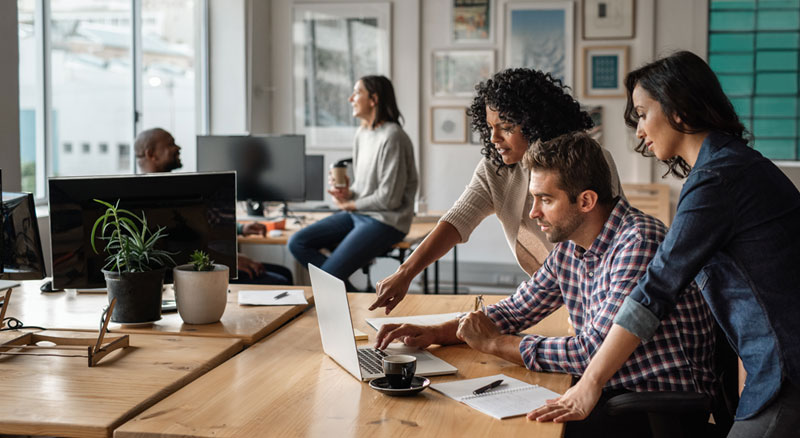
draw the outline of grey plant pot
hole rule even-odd
[[[111,316],[111,322],[126,324],[137,324],[153,322],[161,319],[161,307],[163,280],[166,268],[143,272],[129,273],[103,270],[107,286],[109,304],[115,297],[117,300]]]
[[[227,266],[215,264],[213,271],[194,271],[191,264],[177,266],[173,270],[174,287],[178,313],[186,324],[208,324],[217,322],[221,319],[226,307],[229,270]]]

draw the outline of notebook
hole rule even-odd
[[[441,393],[463,403],[483,413],[498,419],[503,419],[523,415],[545,404],[547,400],[557,398],[561,395],[541,386],[527,383],[501,374],[491,376],[433,384],[429,387]],[[499,379],[504,380],[500,386],[478,395],[473,394],[474,390]]]

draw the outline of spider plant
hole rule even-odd
[[[144,272],[176,264],[170,255],[176,254],[154,248],[158,240],[166,236],[164,227],[159,227],[154,231],[149,230],[146,218],[143,211],[141,218],[128,210],[119,208],[119,199],[114,205],[98,199],[93,200],[107,207],[104,214],[97,219],[93,226],[90,237],[92,248],[95,253],[99,253],[95,244],[96,238],[107,241],[105,251],[109,254],[104,269],[116,271],[120,273]],[[99,229],[99,235],[95,235]]]

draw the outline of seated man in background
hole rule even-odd
[[[523,165],[532,172],[529,189],[534,199],[530,213],[550,241],[557,244],[544,263],[513,295],[485,309],[436,326],[386,324],[378,332],[376,348],[384,349],[394,339],[422,348],[432,344],[450,344],[465,342],[474,349],[495,355],[535,371],[558,372],[580,376],[605,338],[622,303],[642,276],[666,233],[664,223],[634,208],[622,197],[612,198],[609,168],[599,145],[585,133],[575,132],[530,147],[523,159]],[[711,315],[693,282],[680,296],[676,309],[651,340],[642,344],[606,386],[600,403],[585,421],[566,424],[565,436],[650,436],[646,414],[609,418],[602,405],[610,398],[626,392],[667,391],[710,393],[713,381],[711,367],[713,335]],[[565,304],[575,329],[575,336],[551,337],[532,335],[521,337],[515,334],[534,325]],[[694,420],[701,423],[708,419],[708,414]]]
[[[134,150],[136,155],[138,167],[142,173],[150,173],[169,172],[182,167],[180,156],[180,148],[170,133],[160,128],[152,128],[139,133],[134,143]],[[253,260],[241,253],[237,253],[238,279],[231,282],[235,284],[240,283],[274,285],[289,285],[293,284],[292,272],[283,266],[258,262]],[[256,222],[245,224],[237,224],[237,234],[246,235],[266,235],[266,225]]]

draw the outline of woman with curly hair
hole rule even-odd
[[[530,145],[537,141],[546,141],[569,132],[587,130],[593,126],[591,118],[566,91],[567,87],[547,73],[535,70],[518,68],[498,72],[490,79],[476,86],[476,95],[468,112],[472,119],[472,128],[480,134],[484,146],[482,150],[484,157],[477,165],[472,180],[461,196],[428,236],[396,272],[378,283],[376,300],[369,308],[386,307],[387,315],[403,299],[413,278],[459,243],[466,242],[474,229],[488,216],[496,214],[501,223],[507,242],[521,268],[530,276],[540,267],[552,247],[533,219],[528,218],[533,199],[528,192],[530,173],[518,165]],[[609,152],[604,150],[604,154],[611,170],[615,197],[622,193],[616,168]]]

